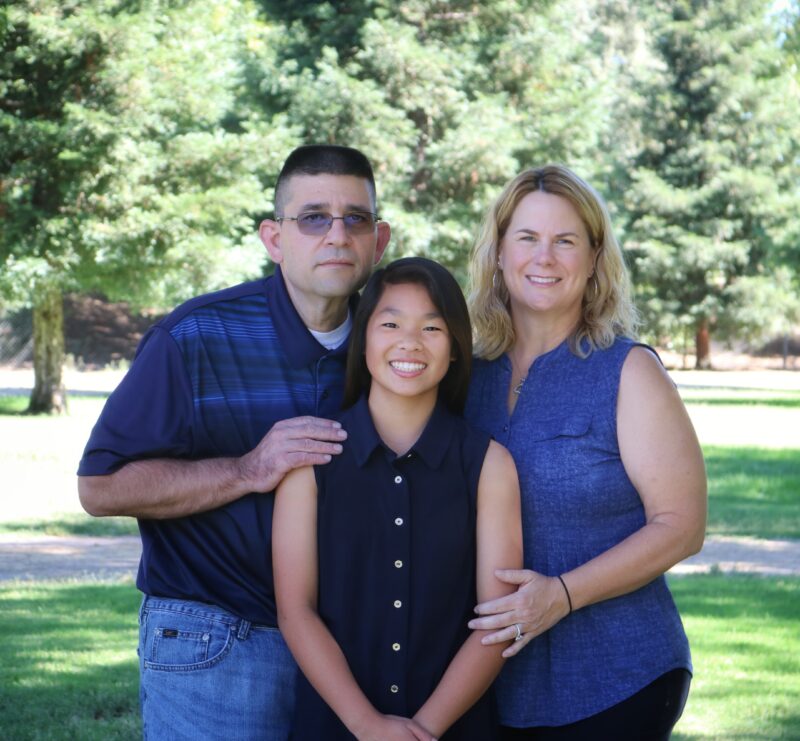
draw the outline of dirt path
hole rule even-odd
[[[135,575],[141,551],[141,542],[138,536],[100,537],[85,537],[26,536],[11,534],[0,534],[0,582],[87,579],[103,581],[114,581]]]
[[[763,575],[800,576],[800,540],[761,540],[749,537],[719,536],[712,536],[707,538],[701,552],[673,567],[670,573],[680,575],[715,572],[730,573],[743,573]]]
[[[12,534],[0,534],[0,582],[89,579],[103,581],[114,581],[135,576],[141,549],[139,538],[135,536],[115,537],[79,537],[23,536]],[[671,574],[680,575],[715,572],[789,576],[800,576],[800,540],[774,540],[768,541],[745,537],[726,537],[716,536],[708,538],[701,553],[672,568]]]

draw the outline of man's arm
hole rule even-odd
[[[130,462],[111,474],[95,476],[78,476],[78,487],[81,504],[88,513],[94,516],[124,515],[150,519],[164,519],[180,517],[218,508],[251,492],[268,492],[274,490],[288,472],[299,467],[324,464],[341,451],[341,442],[347,437],[338,422],[307,416],[277,422],[253,450],[240,457],[204,459],[195,461],[165,458],[148,459]]]

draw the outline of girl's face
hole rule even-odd
[[[421,285],[411,283],[385,286],[383,293],[367,324],[366,335],[366,363],[372,378],[370,397],[372,401],[375,395],[409,397],[431,397],[435,400],[440,382],[447,373],[451,360],[451,339],[446,323],[433,303],[426,289]]]

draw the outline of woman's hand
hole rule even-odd
[[[516,570],[499,570],[495,572],[498,579],[506,583],[519,585],[515,593],[477,605],[474,611],[479,615],[486,616],[471,620],[468,625],[474,630],[496,630],[482,638],[482,643],[487,645],[515,640],[502,654],[507,658],[515,655],[532,640],[549,629],[570,612],[566,593],[557,577],[547,577],[532,570]],[[520,638],[514,640],[517,636],[518,625]]]

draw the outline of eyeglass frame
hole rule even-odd
[[[285,216],[276,217],[275,220],[279,223],[286,221],[293,221],[297,223],[299,232],[307,236],[322,236],[327,234],[333,226],[334,220],[342,220],[344,228],[348,234],[361,235],[365,235],[372,231],[382,219],[377,213],[359,210],[354,210],[346,213],[341,216],[334,216],[328,212],[311,210],[312,211],[302,212],[295,217]],[[326,227],[323,231],[316,232],[312,231],[304,231],[300,220],[305,216],[316,215],[325,215],[330,220]],[[372,226],[362,232],[352,230],[345,220],[349,217],[360,215],[372,217],[373,222]]]

